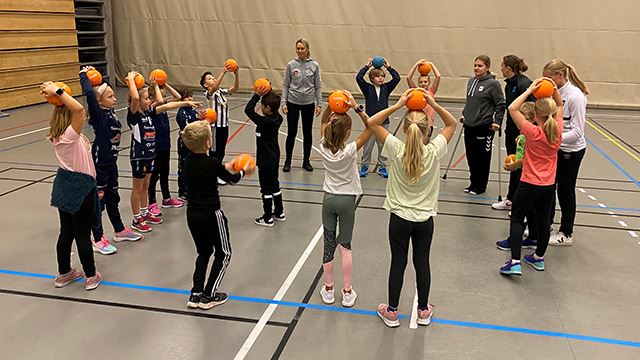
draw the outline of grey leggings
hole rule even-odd
[[[356,195],[338,195],[325,192],[323,200],[322,211],[322,216],[324,231],[324,252],[323,263],[327,263],[333,260],[334,254],[338,243],[347,249],[351,249],[351,243],[354,224],[356,203]],[[339,233],[336,238],[336,232],[339,224]]]

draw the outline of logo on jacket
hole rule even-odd
[[[300,70],[298,69],[293,69],[292,71],[292,75],[295,76],[299,76],[300,74]]]
[[[484,88],[484,86],[479,86],[478,89],[479,92],[482,92]]]

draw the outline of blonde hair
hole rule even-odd
[[[545,64],[543,71],[547,70],[557,74],[561,73],[566,78],[573,84],[579,88],[585,95],[589,95],[589,91],[587,86],[578,76],[573,66],[570,65],[559,59],[552,59]]]
[[[72,122],[72,112],[65,106],[56,106],[53,111],[50,121],[50,127],[47,139],[51,141],[57,140],[66,130],[70,126]]]
[[[148,97],[149,95],[149,87],[145,86],[138,90],[139,100],[141,100],[144,93],[147,93]],[[132,99],[130,93],[128,96],[128,102],[129,106],[131,105],[131,101]],[[139,109],[134,109],[133,108],[134,112],[138,110]]]
[[[346,140],[348,139],[349,131],[352,125],[352,119],[346,114],[335,114],[334,112],[323,130],[323,140],[322,145],[334,153],[341,149],[344,149]]]
[[[212,136],[211,128],[210,124],[206,121],[196,121],[187,125],[181,133],[181,138],[186,147],[191,151],[195,153],[206,153],[208,149],[207,142],[211,140]]]
[[[403,128],[406,135],[405,143],[405,147],[402,159],[402,164],[409,182],[409,184],[415,184],[421,176],[422,170],[422,158],[424,151],[423,137],[429,132],[429,126],[427,116],[423,111],[408,111],[405,115],[403,121]]]
[[[310,57],[310,45],[309,41],[303,38],[301,38],[296,41],[296,47],[298,43],[302,43],[306,47],[307,51],[307,59],[311,58]]]
[[[526,119],[527,120],[531,122],[534,120],[535,114],[535,103],[530,101],[526,102],[524,102],[519,109],[519,111],[523,114]]]
[[[550,98],[542,98],[535,101],[535,114],[540,121],[544,119],[544,123],[541,126],[544,132],[547,139],[548,143],[552,145],[555,144],[558,139],[558,130],[555,118],[557,111],[557,106],[554,100]]]

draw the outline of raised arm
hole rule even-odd
[[[457,121],[453,115],[448,111],[437,103],[431,94],[427,92],[427,101],[431,107],[435,110],[443,121],[445,126],[440,133],[446,138],[447,144],[451,140],[455,131],[457,125]]]
[[[379,142],[384,143],[386,139],[389,134],[388,130],[383,127],[382,124],[386,118],[387,118],[396,111],[406,104],[407,100],[411,97],[411,91],[415,89],[407,89],[398,100],[395,104],[377,113],[368,119],[367,123],[368,127]]]
[[[347,91],[344,92],[348,95],[350,101],[349,104],[354,110],[361,119],[364,125],[364,129],[356,139],[356,144],[357,150],[361,149],[369,140],[372,134],[372,132],[368,125],[368,121],[369,117],[365,111],[356,111],[359,107],[355,99],[351,93]]]
[[[100,114],[101,110],[94,91],[87,76],[86,75],[87,71],[94,69],[93,67],[89,66],[85,66],[79,73],[80,82],[83,93],[86,99],[89,111],[89,123],[93,125],[100,118]]]
[[[134,79],[137,72],[132,71],[128,73],[126,78],[128,81],[128,85],[131,101],[130,100],[129,112],[135,114],[139,109],[139,102],[140,100],[138,91],[136,87]]]
[[[434,75],[434,79],[431,83],[429,90],[432,94],[436,94],[437,90],[438,90],[441,78],[441,75],[439,71],[433,62],[427,62],[431,65],[432,71]]]
[[[391,93],[399,83],[401,80],[400,74],[394,68],[390,66],[385,58],[384,63],[387,70],[390,74],[391,74],[392,78],[386,85],[388,89],[388,92]]]
[[[364,77],[367,71],[370,69],[372,60],[373,59],[369,58],[368,62],[365,66],[361,68],[356,76],[356,81],[360,89],[362,94],[365,95],[366,93],[367,87],[370,85],[365,81]]]
[[[202,104],[200,102],[188,101],[173,101],[175,102],[170,102],[155,107],[155,110],[156,114],[159,114],[166,111],[180,108],[186,106],[190,106],[195,108],[199,108]]]
[[[236,92],[239,88],[239,78],[237,70],[236,72],[232,72],[234,76],[234,83],[232,87],[230,87],[228,91],[230,95]]]
[[[177,90],[176,90],[171,86],[167,83],[165,83],[164,87],[166,88],[173,97],[175,99],[172,101],[179,101],[181,100],[181,96]]]
[[[72,128],[77,132],[75,133],[81,134],[83,127],[84,127],[86,118],[83,106],[69,94],[63,91],[61,95],[57,95],[56,90],[57,92],[58,88],[53,82],[49,81],[44,83],[40,86],[40,93],[46,97],[58,96],[64,105],[66,107],[71,111],[72,115],[71,124]]]

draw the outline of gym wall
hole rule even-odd
[[[39,85],[46,80],[64,81],[70,86],[74,94],[80,94],[78,75],[79,65],[73,0],[0,0],[0,110],[43,102],[43,98],[39,93]]]
[[[492,70],[501,80],[500,65],[502,56],[512,53],[524,58],[529,66],[528,77],[540,77],[542,67],[549,59],[560,58],[573,65],[590,88],[589,104],[610,107],[636,107],[640,105],[640,72],[635,68],[640,61],[640,27],[637,16],[640,5],[634,0],[615,0],[606,4],[592,0],[538,1],[399,0],[393,1],[370,0],[278,1],[237,0],[233,1],[163,0],[113,0],[113,20],[116,72],[121,81],[128,70],[135,69],[147,76],[156,66],[168,71],[170,83],[197,87],[200,74],[207,69],[218,74],[226,58],[234,58],[240,63],[240,88],[248,90],[257,77],[268,77],[276,89],[281,88],[285,64],[295,57],[295,41],[302,36],[310,41],[312,58],[321,65],[324,92],[342,88],[358,92],[354,77],[370,56],[383,55],[404,77],[395,95],[407,88],[405,77],[410,67],[422,57],[435,62],[443,77],[437,98],[464,100],[466,80],[472,75],[472,62],[478,54],[488,54],[492,59]]]

